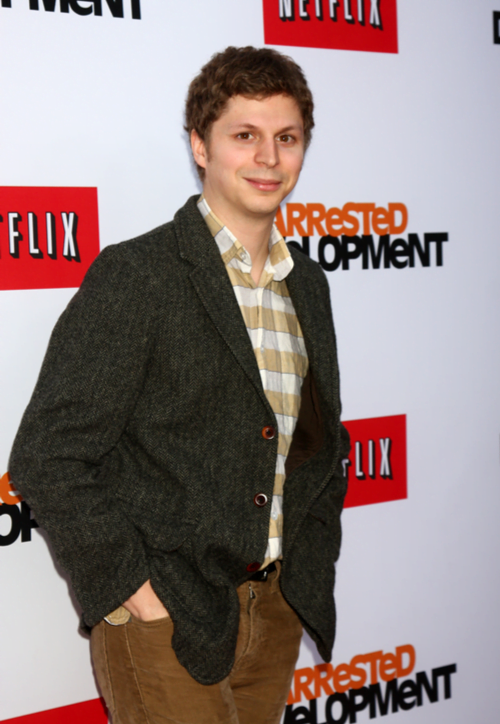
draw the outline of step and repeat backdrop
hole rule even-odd
[[[338,634],[332,664],[323,664],[305,636],[284,718],[285,724],[365,722],[385,716],[399,723],[497,723],[500,586],[499,576],[500,430],[500,0],[36,0],[0,0],[0,609],[0,721],[34,723],[107,722],[93,676],[87,639],[78,632],[79,609],[64,574],[52,557],[50,541],[10,482],[7,462],[12,441],[34,385],[51,329],[100,249],[166,222],[199,186],[183,128],[183,103],[189,82],[209,56],[229,45],[271,45],[293,57],[304,69],[315,96],[317,125],[299,184],[276,218],[283,234],[324,268],[330,284],[339,343],[344,419],[352,437],[342,552],[337,571]]]

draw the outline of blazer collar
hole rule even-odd
[[[194,265],[206,267],[216,271],[220,266],[224,267],[218,248],[210,232],[197,207],[198,195],[194,195],[189,198],[185,205],[176,212],[173,221],[178,242],[180,256]]]

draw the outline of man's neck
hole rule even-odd
[[[210,193],[204,190],[204,195],[210,208],[217,217],[231,232],[245,248],[251,256],[252,262],[252,270],[251,275],[256,284],[258,284],[269,253],[269,243],[275,214],[249,216],[240,214],[237,210],[218,203],[210,197]]]

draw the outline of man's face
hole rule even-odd
[[[304,134],[301,114],[294,99],[285,95],[275,95],[261,100],[239,96],[231,97],[222,115],[212,126],[208,142],[204,143],[194,130],[191,139],[194,157],[197,163],[205,169],[204,192],[208,202],[214,212],[226,223],[236,218],[240,220],[273,216],[283,199],[292,191],[299,177],[304,155]]]

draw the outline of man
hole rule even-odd
[[[288,249],[273,222],[280,204],[296,185],[313,125],[313,99],[299,66],[272,49],[230,48],[214,56],[190,85],[186,106],[186,125],[203,186],[202,198],[192,197],[171,222],[135,240],[107,247],[93,263],[80,289],[56,325],[35,391],[21,425],[10,462],[12,479],[50,535],[59,560],[70,575],[91,639],[95,671],[114,723],[253,724],[278,722],[286,701],[304,627],[314,639],[324,660],[330,660],[335,628],[334,565],[340,546],[340,516],[346,485],[341,463],[349,444],[340,422],[339,382],[327,279],[318,265],[296,249]]]

